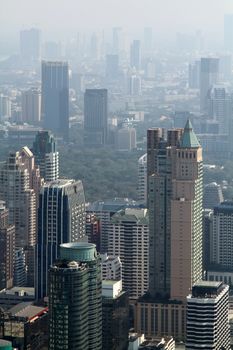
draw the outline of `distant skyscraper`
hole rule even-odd
[[[108,256],[106,252],[105,254],[101,254],[101,264],[102,276],[102,280],[113,280],[117,281],[122,280],[122,264],[120,260],[119,256]]]
[[[43,61],[42,64],[42,118],[44,123],[44,127],[65,138],[68,139],[69,127],[69,81],[68,62],[55,62]]]
[[[23,147],[19,152],[11,153],[0,171],[0,198],[4,200],[9,210],[9,223],[15,225],[15,242],[16,248],[22,248],[26,255],[26,263],[28,267],[28,280],[27,284],[30,286],[34,286],[34,250],[36,242],[37,222],[37,211],[38,197],[42,181],[40,176],[39,169],[35,167],[34,157],[31,151],[27,147]]]
[[[14,225],[9,225],[8,220],[9,213],[8,209],[6,209],[4,201],[0,201],[0,264],[1,268],[0,273],[0,290],[7,288],[13,288],[14,259],[15,261],[15,229]]]
[[[221,282],[200,281],[195,284],[192,289],[192,294],[187,297],[187,314],[186,337],[186,350],[198,350],[203,349],[218,350],[222,349],[226,350],[230,350],[230,330],[228,318],[229,296],[229,286],[225,285]]]
[[[48,131],[39,131],[36,136],[35,142],[33,144],[33,153],[35,157],[36,165],[38,165],[40,169],[40,173],[46,182],[51,181],[56,181],[59,177],[59,153],[57,150],[56,142],[52,134]]]
[[[200,87],[200,60],[198,60],[193,63],[189,64],[189,88],[194,89],[199,89]]]
[[[62,244],[60,248],[60,259],[49,269],[49,350],[68,349],[79,349],[102,350],[102,312],[101,289],[101,274],[100,259],[96,252],[95,245],[88,243],[71,243],[67,244]]]
[[[39,60],[41,56],[41,34],[40,30],[33,28],[32,28],[28,30],[22,30],[20,33],[20,52],[22,59],[26,60],[26,62],[28,62],[39,61]]]
[[[106,78],[110,80],[112,79],[116,79],[118,78],[119,70],[119,56],[115,54],[110,54],[112,55],[106,55]]]
[[[219,85],[214,84],[210,89],[208,93],[208,116],[212,119],[213,119],[219,123],[219,133],[224,134],[228,134],[229,132],[230,123],[232,123],[232,117],[233,99],[228,87],[223,84],[217,84]]]
[[[41,119],[41,92],[37,89],[33,88],[22,92],[22,121],[30,123],[35,124],[39,123]]]
[[[119,54],[122,48],[122,28],[118,27],[114,27],[112,30],[112,46],[113,54]]]
[[[232,40],[233,34],[233,14],[225,14],[224,19],[224,41],[225,49],[231,51],[233,51],[233,44]]]
[[[63,243],[76,242],[85,236],[85,200],[83,186],[81,181],[70,180],[66,179],[59,179],[55,181],[46,183],[41,190],[40,197],[38,215],[38,233],[36,255],[36,265],[37,269],[36,274],[36,298],[40,299],[47,296],[48,269],[55,261],[59,255],[59,246]]]
[[[117,149],[121,151],[130,151],[134,149],[136,149],[136,130],[134,127],[130,126],[125,126],[117,130],[116,145]]]
[[[203,112],[207,112],[208,106],[208,93],[213,84],[215,84],[218,82],[219,74],[219,59],[217,58],[201,58],[200,73],[200,110]]]
[[[138,193],[137,198],[138,196],[138,201],[143,203],[146,204],[147,202],[147,154],[145,154],[139,158],[138,163],[138,186],[137,191]]]
[[[112,349],[117,350],[124,350],[128,349],[128,343],[129,321],[129,305],[128,296],[126,292],[122,290],[122,282],[120,281],[107,280],[102,282],[102,318],[103,322],[102,335],[102,350],[108,350]]]
[[[6,117],[10,118],[11,116],[11,102],[9,98],[10,97],[5,96],[2,94],[0,94],[0,118],[5,117]]]
[[[107,144],[108,132],[108,93],[106,89],[87,89],[84,96],[84,143],[95,146]]]
[[[204,186],[204,192],[203,205],[204,209],[212,209],[216,206],[220,204],[224,200],[222,191],[221,186],[216,183],[217,182],[213,182]]]
[[[129,298],[136,299],[143,295],[148,290],[148,258],[149,236],[148,218],[147,209],[135,209],[127,208],[122,210],[113,215],[109,228],[108,253],[114,256],[119,256],[122,263],[122,273],[123,289],[129,293]]]
[[[131,45],[130,50],[130,64],[132,68],[136,68],[138,71],[141,67],[141,45],[140,40],[134,40]]]
[[[128,88],[128,94],[132,96],[140,96],[142,92],[141,85],[141,77],[138,75],[134,74],[130,76],[129,75]]]

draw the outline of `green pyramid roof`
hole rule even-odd
[[[182,136],[180,142],[180,148],[199,148],[200,146],[200,144],[195,133],[194,133],[192,125],[190,120],[188,119],[185,126],[183,135]]]

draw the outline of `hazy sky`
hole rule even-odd
[[[175,31],[190,32],[199,28],[208,33],[222,33],[223,15],[227,12],[233,13],[233,0],[0,0],[0,36],[17,33],[20,29],[35,26],[40,27],[47,36],[52,36],[56,33],[61,33],[76,32],[80,29],[95,29],[110,28],[114,26],[122,26],[130,31],[139,30],[145,26],[152,26],[158,34],[163,36],[164,33],[171,33]]]

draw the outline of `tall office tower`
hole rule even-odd
[[[15,229],[14,225],[10,225],[8,222],[9,211],[6,209],[4,201],[0,201],[0,268],[1,266],[0,275],[0,290],[7,288],[13,288],[14,261],[15,255]]]
[[[152,297],[167,297],[173,299],[184,301],[190,289],[194,282],[202,278],[202,168],[202,149],[192,128],[191,122],[187,121],[183,134],[181,129],[169,130],[166,141],[164,137],[160,137],[163,131],[156,129],[152,129],[148,130],[148,160],[149,194],[148,202],[149,206],[150,230],[149,273],[150,277],[149,284],[149,290]]]
[[[40,169],[40,175],[44,178],[45,182],[54,181],[59,178],[59,154],[54,136],[48,131],[39,131],[36,136],[33,146],[32,150],[35,157],[36,166],[37,164]]]
[[[93,214],[100,219],[100,253],[104,253],[108,252],[108,242],[109,230],[108,230],[111,218],[116,212],[120,210],[128,207],[132,207],[133,208],[138,207],[138,203],[134,201],[127,198],[113,198],[115,199],[111,199],[103,201],[98,201],[91,203],[87,206],[86,211],[88,215]]]
[[[232,56],[228,54],[229,55],[222,55],[220,56],[219,67],[219,73],[221,81],[225,81],[227,82],[231,81],[232,73]]]
[[[200,64],[201,64],[200,60],[196,60],[196,61],[190,64],[189,65],[189,77],[188,75],[189,87],[191,89],[199,89],[200,87]]]
[[[41,118],[41,91],[35,88],[30,89],[22,92],[21,98],[22,104],[22,121],[25,122],[34,124],[38,124],[40,122]]]
[[[114,256],[119,256],[122,263],[122,275],[123,289],[129,293],[129,298],[136,299],[142,296],[148,290],[148,255],[149,237],[148,216],[147,209],[135,209],[128,208],[122,210],[113,215],[109,228],[108,253]]]
[[[114,27],[112,30],[112,46],[113,54],[119,54],[122,49],[122,28],[118,27]]]
[[[84,97],[84,143],[88,145],[98,146],[103,145],[107,143],[108,133],[108,93],[107,89],[86,89]]]
[[[16,248],[15,250],[15,254],[14,273],[14,286],[24,287],[27,283],[27,270],[26,257],[25,250],[22,248]]]
[[[11,116],[11,102],[9,98],[10,97],[5,96],[2,94],[0,94],[0,118],[5,117],[10,118]]]
[[[141,81],[141,77],[138,75],[134,74],[130,76],[129,75],[128,88],[128,94],[132,96],[140,96],[142,94]]]
[[[151,27],[145,27],[144,30],[144,49],[146,53],[151,52],[153,43],[153,32]]]
[[[20,53],[23,60],[26,60],[26,62],[36,62],[40,60],[41,54],[41,34],[40,30],[33,28],[32,28],[28,30],[22,30],[20,33]]]
[[[224,200],[222,191],[221,186],[216,183],[215,181],[204,186],[203,209],[212,209],[216,206],[220,204]]]
[[[106,252],[105,254],[101,254],[101,266],[102,276],[102,280],[113,280],[117,281],[122,280],[122,264],[120,260],[119,256],[108,256]]]
[[[225,285],[221,282],[200,281],[195,284],[192,289],[192,293],[187,298],[187,314],[186,337],[186,350],[198,350],[202,349],[217,350],[223,349],[230,350],[230,331],[228,318],[229,290],[229,286]]]
[[[0,171],[0,198],[4,200],[9,210],[9,223],[15,225],[15,244],[16,248],[22,248],[26,254],[27,274],[27,282],[28,286],[34,286],[34,250],[36,242],[37,222],[37,205],[40,188],[43,182],[40,176],[39,169],[35,166],[34,157],[31,151],[27,147],[23,147],[20,151],[14,153],[10,153],[8,158]]]
[[[135,70],[140,70],[141,66],[141,45],[140,40],[134,40],[131,45],[130,48],[130,65],[131,67],[137,69]]]
[[[130,151],[136,149],[137,145],[136,134],[136,130],[134,127],[127,125],[126,125],[121,128],[117,130],[116,135],[116,148],[120,151]]]
[[[200,110],[203,112],[207,112],[208,108],[208,93],[213,84],[215,84],[218,82],[219,74],[219,59],[217,58],[201,58],[200,71]]]
[[[108,350],[112,349],[119,350],[127,350],[128,348],[129,317],[129,307],[128,294],[122,290],[122,281],[104,280],[102,283],[102,327],[102,350]]]
[[[59,255],[59,246],[63,243],[76,242],[85,237],[85,200],[83,186],[81,181],[70,180],[66,179],[59,179],[55,181],[46,183],[42,188],[40,194],[38,216],[38,233],[36,255],[36,298],[37,300],[41,299],[47,295],[48,269],[55,261]]]
[[[69,129],[69,74],[68,70],[69,70],[67,62],[60,62],[42,61],[42,117],[44,124],[45,128],[53,131],[56,135],[62,136],[66,139],[68,139]]]
[[[138,180],[137,197],[138,201],[143,203],[146,204],[147,202],[147,153],[145,154],[139,158],[138,163]]]
[[[213,210],[209,209],[204,209],[203,212],[203,269],[204,271],[208,271],[210,267],[211,244],[211,243],[213,227]]]
[[[211,243],[210,253],[211,255],[210,257],[211,263],[217,264],[224,268],[228,268],[233,269],[233,252],[231,246],[233,243],[233,202],[229,201],[225,201],[214,208],[213,219],[213,223],[212,236],[210,241]]]
[[[67,244],[62,244],[60,248],[60,259],[49,269],[49,350],[81,349],[98,350],[102,350],[102,311],[101,288],[101,274],[100,259],[93,244],[87,243],[69,243]]]
[[[106,56],[106,78],[109,80],[113,80],[118,79],[119,71],[119,56],[115,54],[109,54],[107,55]]]
[[[224,41],[225,49],[231,51],[233,51],[233,45],[232,41],[233,33],[233,14],[225,14],[224,19]]]
[[[224,134],[228,134],[229,132],[229,128],[231,121],[232,117],[232,113],[233,101],[232,96],[229,91],[226,85],[220,84],[216,85],[216,84],[211,87],[208,93],[208,116],[213,119],[219,123],[219,133]]]

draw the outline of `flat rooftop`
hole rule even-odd
[[[13,316],[26,318],[30,319],[29,320],[33,318],[47,309],[44,307],[35,306],[30,302],[25,302],[18,304],[7,311]]]

